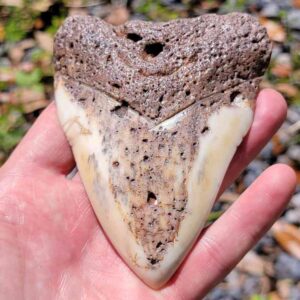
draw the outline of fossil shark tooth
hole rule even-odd
[[[120,26],[112,26],[96,18],[76,16],[68,18],[58,32],[55,39],[55,94],[60,122],[71,145],[83,183],[98,219],[116,249],[130,267],[145,283],[154,288],[159,288],[167,282],[188,253],[204,225],[228,166],[237,148],[252,123],[254,102],[259,82],[269,62],[271,46],[265,31],[254,18],[245,14],[234,13],[225,16],[207,15],[192,19],[184,19],[163,23],[132,21]]]

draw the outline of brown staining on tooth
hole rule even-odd
[[[72,78],[107,94],[121,102],[126,101],[131,108],[145,117],[159,123],[173,115],[175,111],[180,111],[193,103],[209,96],[240,85],[245,82],[262,76],[268,64],[271,50],[271,45],[264,28],[260,26],[254,17],[244,14],[233,13],[228,15],[206,15],[196,18],[175,20],[165,24],[140,21],[131,21],[121,26],[114,27],[97,18],[77,16],[68,18],[57,34],[55,40],[55,68],[61,75]]]

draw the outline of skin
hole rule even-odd
[[[274,165],[267,169],[214,224],[202,232],[198,241],[189,255],[171,280],[163,289],[156,291],[149,288],[134,275],[114,250],[101,228],[94,214],[81,182],[78,174],[71,180],[65,177],[75,165],[70,147],[58,122],[55,104],[51,104],[41,115],[6,163],[0,170],[0,293],[4,299],[188,299],[201,298],[229,272],[272,225],[286,206],[295,188],[296,180],[293,170],[286,165]],[[287,108],[283,97],[275,91],[268,89],[262,91],[258,97],[253,125],[238,150],[231,164],[223,184],[222,189],[229,185],[268,141],[280,126],[285,118]]]

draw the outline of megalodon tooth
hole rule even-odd
[[[174,273],[190,250],[204,225],[214,202],[229,164],[238,146],[249,129],[253,116],[254,103],[260,81],[269,63],[271,47],[266,31],[255,18],[246,14],[234,13],[226,15],[205,15],[190,19],[181,19],[163,23],[132,21],[120,26],[112,26],[97,18],[86,16],[69,17],[56,34],[54,50],[55,58],[55,95],[59,118],[72,149],[83,184],[102,227],[118,252],[131,269],[147,284],[153,288],[161,288]]]

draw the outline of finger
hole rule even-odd
[[[55,103],[51,103],[43,112],[36,121],[13,153],[5,166],[8,169],[15,166],[19,169],[22,168],[27,172],[34,171],[37,167],[45,168],[49,170],[66,174],[74,167],[74,161],[70,146],[59,123],[57,115]]]
[[[258,154],[280,127],[285,119],[287,112],[287,105],[285,100],[281,94],[271,89],[264,89],[259,94],[257,99],[254,117],[252,125],[247,135],[237,150],[236,154],[232,160],[227,172],[220,191],[222,191],[236,179],[243,170]]]
[[[197,296],[204,296],[206,292],[226,276],[226,275],[240,260],[254,244],[271,226],[286,206],[295,188],[296,180],[294,171],[290,168],[284,165],[274,165],[265,171],[253,184],[247,191],[243,193],[238,201],[234,203],[227,212],[210,227],[207,230],[202,236],[186,260],[173,280],[173,284],[166,289],[166,294],[175,287],[182,299],[193,299]]]

